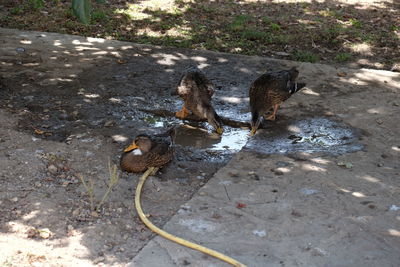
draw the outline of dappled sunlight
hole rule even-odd
[[[301,128],[297,126],[293,125],[290,125],[286,128],[291,132],[295,133],[299,133],[301,132]]]
[[[385,113],[385,108],[383,107],[379,107],[377,108],[373,108],[367,109],[367,112],[371,114],[385,114],[386,112]]]
[[[313,90],[309,88],[306,88],[302,89],[301,93],[309,95],[318,96],[320,96],[320,93],[316,92]]]
[[[249,101],[248,98],[232,97],[227,97],[221,96],[223,97],[219,97],[219,99],[225,102],[236,104],[242,103],[244,101],[248,102]]]
[[[363,175],[365,176],[361,176],[361,179],[365,180],[369,182],[375,183],[379,183],[380,181],[379,179],[369,175]]]
[[[363,198],[367,196],[360,192],[352,192],[351,194],[356,197],[359,198]]]
[[[400,146],[392,146],[391,148],[393,151],[400,152]]]
[[[388,229],[388,232],[391,236],[400,237],[400,231],[395,229]]]
[[[31,40],[23,39],[25,40],[20,40],[20,43],[22,44],[29,45],[27,44],[32,44],[32,41]]]
[[[315,165],[310,164],[306,163],[308,164],[301,164],[301,168],[306,171],[324,172],[326,172],[326,169],[325,169],[321,167],[319,167]]]
[[[325,159],[321,158],[311,158],[310,161],[320,164],[322,164],[326,165],[330,163],[332,163],[332,161],[330,160]]]
[[[129,138],[123,135],[112,135],[112,138],[114,142],[119,142],[117,143],[122,142],[126,142],[128,139]]]
[[[373,56],[373,52],[372,51],[373,47],[370,44],[366,43],[355,43],[357,44],[353,44],[347,45],[346,43],[345,47],[349,48],[352,51],[356,53],[358,53],[362,55],[369,56]]]

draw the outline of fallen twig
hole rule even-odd
[[[228,118],[220,116],[222,123],[225,125],[236,128],[240,128],[244,127],[246,128],[250,128],[250,123],[242,121],[238,121]],[[168,110],[160,109],[151,110],[147,109],[140,109],[140,111],[153,114],[158,116],[167,117],[176,117],[174,112]],[[185,120],[198,121],[206,121],[206,119],[202,119],[192,114],[189,114],[185,119]]]

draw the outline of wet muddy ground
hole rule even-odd
[[[0,160],[0,209],[4,215],[0,220],[2,236],[0,243],[10,245],[0,262],[18,266],[34,263],[63,265],[84,264],[126,266],[154,235],[138,221],[133,205],[133,194],[138,175],[121,174],[119,182],[110,195],[110,199],[96,212],[91,211],[87,190],[83,187],[80,177],[92,184],[97,202],[108,188],[108,162],[118,164],[121,151],[131,138],[140,133],[162,133],[172,125],[177,125],[175,160],[148,181],[144,191],[144,208],[155,224],[162,226],[219,170],[242,150],[252,156],[242,158],[238,164],[249,172],[255,157],[267,158],[271,155],[287,155],[294,159],[304,160],[305,155],[325,155],[333,162],[340,162],[345,169],[361,159],[358,153],[365,153],[371,172],[377,171],[390,181],[400,172],[396,163],[399,127],[395,122],[399,109],[398,94],[400,79],[398,74],[365,70],[337,69],[328,66],[197,51],[168,49],[95,39],[89,40],[75,36],[52,34],[16,32],[2,29],[0,33],[1,48],[0,105],[1,113]],[[182,73],[190,65],[198,65],[217,86],[213,101],[218,114],[239,121],[249,121],[247,89],[253,80],[267,70],[286,69],[296,65],[300,70],[299,81],[307,83],[307,87],[287,101],[279,111],[276,122],[266,122],[253,138],[249,139],[248,129],[225,126],[222,137],[215,134],[207,123],[179,120],[175,118],[159,116],[143,111],[149,109],[180,110],[182,103],[178,96],[171,95]],[[45,228],[51,233],[46,238],[35,232]],[[393,194],[398,194],[398,185],[392,184]],[[36,245],[35,252],[29,249]]]

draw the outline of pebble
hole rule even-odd
[[[80,213],[80,209],[78,209],[80,208],[76,209],[72,212],[72,216],[77,217]]]
[[[51,238],[49,237],[53,234],[52,233],[48,228],[44,228],[39,230],[37,231],[39,231],[39,235],[42,239],[46,239]]]
[[[303,189],[300,189],[300,192],[305,195],[312,195],[318,192],[317,190],[305,188],[301,188]]]
[[[49,168],[47,168],[50,173],[53,174],[57,173],[57,169],[58,170],[56,166],[52,164],[47,167]]]
[[[282,175],[285,173],[283,171],[276,169],[271,169],[272,172],[277,175]]]
[[[15,197],[10,200],[13,202],[17,202],[18,201],[18,197]]]
[[[238,172],[234,171],[231,171],[227,173],[232,177],[238,177],[239,176]]]
[[[379,167],[383,167],[385,165],[382,163],[378,163],[377,166]]]
[[[290,163],[288,162],[283,161],[279,161],[274,164],[278,167],[286,167],[290,165]]]
[[[257,236],[261,237],[265,237],[266,235],[266,231],[262,230],[254,230],[252,233]]]
[[[110,121],[106,121],[104,124],[104,127],[111,127],[116,123],[112,120],[108,120]]]
[[[38,188],[42,186],[43,185],[39,182],[35,182],[34,186]]]
[[[93,264],[97,264],[104,261],[105,259],[105,258],[101,256],[101,257],[96,258],[93,262]]]

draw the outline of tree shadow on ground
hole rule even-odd
[[[352,1],[279,1],[275,2],[265,1],[233,1],[229,0],[213,1],[165,1],[161,3],[157,1],[144,0],[127,3],[116,0],[104,5],[95,4],[95,8],[92,25],[87,26],[77,23],[75,18],[68,14],[69,5],[65,3],[58,5],[48,3],[46,8],[60,18],[54,23],[35,24],[38,12],[23,8],[20,15],[7,15],[3,24],[8,27],[69,33],[150,44],[253,55],[261,55],[307,62],[327,62],[341,64],[351,63],[356,67],[368,67],[380,69],[396,69],[399,62],[399,4],[386,1],[362,2]],[[16,3],[6,5],[10,13]]]

